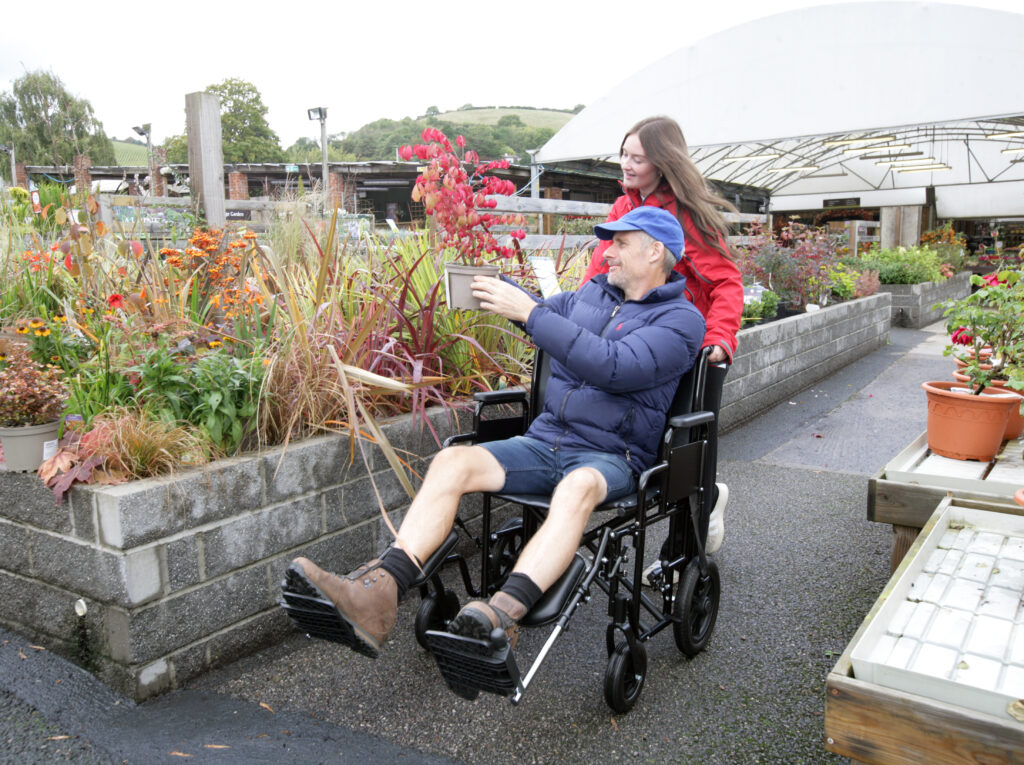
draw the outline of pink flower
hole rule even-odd
[[[456,143],[459,147],[460,148],[464,148],[465,146],[465,140],[464,136],[460,135],[459,134],[456,138]]]
[[[413,150],[411,146],[406,145],[399,148],[398,153],[401,158],[406,161],[411,161],[413,154]]]

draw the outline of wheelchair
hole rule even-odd
[[[603,684],[605,701],[617,713],[627,712],[637,703],[647,673],[646,641],[671,626],[677,648],[690,659],[707,647],[717,618],[720,595],[720,577],[716,561],[704,550],[716,467],[705,463],[707,439],[716,414],[702,409],[708,350],[702,350],[693,368],[681,378],[668,416],[656,463],[639,477],[636,493],[596,507],[578,550],[567,570],[520,622],[521,629],[551,627],[551,632],[524,675],[502,629],[495,629],[488,640],[476,640],[448,633],[445,628],[459,610],[458,596],[444,585],[440,573],[445,565],[457,564],[468,596],[485,599],[498,590],[512,570],[519,552],[545,517],[549,496],[484,493],[479,537],[475,537],[460,518],[456,527],[476,541],[480,556],[479,576],[475,582],[465,557],[453,552],[460,538],[456,528],[423,566],[423,573],[415,584],[422,598],[415,620],[416,640],[432,654],[448,687],[463,698],[474,699],[483,691],[505,696],[517,705],[548,654],[578,608],[590,600],[596,588],[607,595],[609,620],[605,637],[608,661]],[[459,443],[481,443],[522,434],[541,407],[549,369],[549,358],[538,348],[531,388],[476,393],[472,431],[447,438],[444,446]],[[650,594],[640,588],[648,528],[667,526],[668,541],[661,552],[661,574],[652,577]],[[491,529],[495,509],[511,505],[520,509],[497,528]]]

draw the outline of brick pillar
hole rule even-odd
[[[28,177],[25,162],[16,162],[15,167],[16,185],[24,189],[28,190]]]
[[[247,175],[243,172],[233,171],[228,173],[228,200],[249,200]]]
[[[91,159],[86,155],[75,155],[73,162],[73,168],[76,190],[80,193],[89,193],[91,190],[91,176],[89,169],[91,166]]]
[[[151,168],[150,185],[150,192],[152,196],[162,197],[166,197],[166,188],[164,176],[160,173],[160,168],[166,164],[166,149],[161,147],[153,148],[153,167]]]
[[[351,207],[354,195],[354,183],[352,189],[347,189],[344,179],[341,173],[329,172],[329,198],[330,214],[337,207],[342,207],[343,211],[352,212]]]

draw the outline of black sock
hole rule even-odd
[[[398,598],[400,602],[405,597],[412,583],[419,578],[421,571],[410,555],[400,548],[390,545],[381,556],[381,567],[393,576],[398,588]]]
[[[511,574],[500,589],[508,595],[514,598],[525,606],[528,613],[544,593],[527,575],[517,572]]]

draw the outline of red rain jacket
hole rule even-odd
[[[743,303],[743,287],[740,273],[736,265],[707,244],[693,223],[688,213],[684,209],[682,221],[685,237],[684,255],[674,269],[686,277],[686,295],[705,317],[706,329],[702,347],[718,345],[726,349],[731,362],[737,347],[736,334],[740,328]],[[629,189],[615,203],[607,219],[613,222],[641,204],[662,207],[678,217],[676,200],[666,183],[642,201],[637,190]],[[611,243],[603,240],[597,247],[583,278],[583,284],[599,273],[607,273],[608,269],[604,261],[604,252]]]

